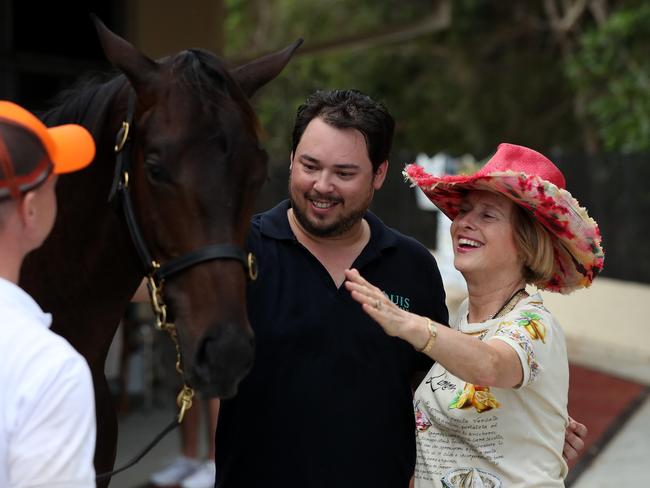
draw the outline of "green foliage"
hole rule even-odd
[[[650,147],[650,64],[647,57],[650,52],[650,5],[642,4],[635,8],[623,9],[613,13],[603,26],[589,30],[580,38],[580,49],[567,65],[567,73],[577,92],[586,99],[586,113],[593,119],[606,149],[611,151],[632,152],[647,151]]]
[[[269,135],[266,144],[273,165],[285,165],[289,156],[290,134],[295,111],[309,93],[317,89],[356,88],[385,103],[398,122],[392,160],[397,166],[410,161],[419,152],[435,153],[441,151],[456,155],[471,153],[481,158],[493,151],[498,143],[506,141],[531,146],[543,152],[556,149],[575,150],[583,149],[583,121],[576,118],[576,94],[588,93],[588,112],[597,122],[608,148],[641,149],[648,143],[650,100],[647,93],[648,65],[644,58],[650,26],[647,6],[623,16],[611,15],[608,30],[598,30],[585,35],[578,54],[567,68],[560,45],[551,32],[541,0],[498,2],[487,0],[451,0],[452,16],[450,26],[396,39],[385,39],[376,35],[418,25],[433,15],[435,2],[424,0],[225,0],[228,14],[226,21],[227,57],[245,58],[282,47],[300,36],[306,42],[279,78],[264,89],[255,101],[257,111]],[[579,28],[592,21],[586,13]],[[309,53],[316,46],[330,47]]]

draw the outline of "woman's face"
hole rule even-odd
[[[455,257],[454,265],[467,279],[471,277],[492,279],[502,277],[508,280],[522,277],[523,269],[513,237],[513,223],[515,216],[515,204],[507,198],[492,192],[475,190],[467,193],[462,202],[460,212],[451,224],[451,234]]]

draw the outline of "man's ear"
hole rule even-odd
[[[375,190],[379,190],[382,186],[385,180],[387,174],[388,166],[388,159],[380,164],[374,174],[374,178],[373,185]]]

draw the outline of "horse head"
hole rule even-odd
[[[134,219],[154,266],[180,262],[181,269],[160,278],[161,298],[166,304],[169,321],[176,324],[186,384],[209,396],[229,397],[236,393],[238,383],[252,366],[255,339],[246,314],[245,287],[251,273],[246,260],[215,254],[188,264],[186,257],[224,245],[232,249],[243,248],[253,208],[254,199],[266,177],[267,156],[260,144],[258,122],[247,99],[259,88],[279,74],[301,41],[297,41],[283,50],[230,70],[220,59],[205,50],[191,49],[158,61],[152,60],[95,19],[95,23],[103,49],[109,61],[124,74],[130,83],[129,95],[132,99],[133,117],[129,131],[130,148],[124,158],[130,158],[128,180],[119,182],[130,191]]]

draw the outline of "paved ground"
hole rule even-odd
[[[633,393],[645,389],[645,399],[629,403],[627,410],[619,410],[618,427],[614,421],[611,431],[604,436],[612,435],[602,451],[599,446],[591,446],[597,451],[592,462],[580,475],[572,486],[576,488],[606,488],[624,486],[643,486],[648,484],[650,452],[650,405],[650,329],[643,304],[650,303],[650,286],[602,278],[598,278],[590,289],[565,296],[546,293],[544,297],[546,304],[558,317],[566,333],[569,356],[571,362],[629,382],[626,387],[623,380],[616,385],[595,374],[593,388],[598,390],[607,385],[602,395],[607,395],[607,389],[614,390],[620,387],[620,397],[635,384],[639,386]]]
[[[591,381],[594,385],[585,385],[587,389],[573,392],[586,399],[576,409],[588,409],[570,412],[577,418],[584,418],[589,414],[596,414],[592,431],[600,431],[599,419],[608,422],[602,428],[606,430],[588,450],[585,458],[593,458],[588,466],[576,466],[571,484],[573,488],[606,488],[624,486],[646,486],[649,473],[650,444],[650,398],[647,394],[650,383],[650,328],[643,313],[642,304],[650,302],[650,286],[600,278],[590,290],[577,292],[569,296],[545,295],[545,301],[561,322],[566,333],[571,363],[584,381]],[[134,454],[171,420],[173,413],[170,409],[171,400],[162,398],[158,394],[149,408],[135,408],[120,420],[120,433],[118,465]],[[114,478],[111,487],[130,488],[146,486],[149,473],[171,460],[178,452],[178,434],[173,432],[136,466]],[[616,409],[618,417],[613,423],[606,412],[595,412],[586,395],[601,391],[621,397],[616,387],[630,395],[646,392],[645,398],[626,404],[626,408]]]

